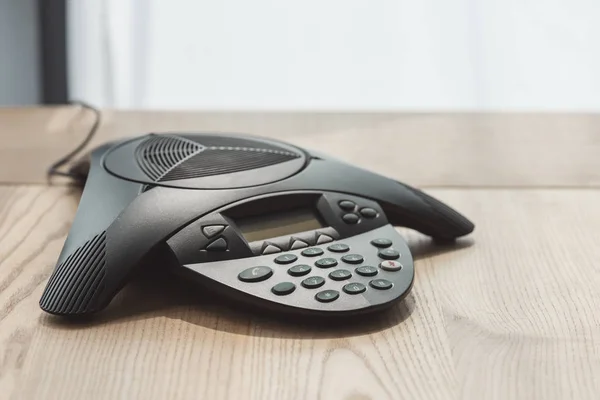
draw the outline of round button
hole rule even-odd
[[[381,290],[385,290],[389,289],[393,286],[392,282],[389,281],[385,279],[374,279],[376,280],[372,280],[369,282],[370,286],[376,289]]]
[[[348,224],[356,224],[359,222],[359,218],[356,214],[350,213],[342,215],[342,219],[343,221]]]
[[[363,217],[371,219],[371,218],[375,218],[377,216],[377,212],[375,209],[366,207],[360,210],[360,213]]]
[[[316,294],[315,298],[319,301],[322,302],[331,302],[335,300],[339,297],[339,292],[335,290],[325,290]]]
[[[310,273],[310,272],[312,268],[308,265],[304,264],[299,264],[301,265],[295,265],[288,269],[288,274],[292,276],[302,276],[307,274]]]
[[[338,281],[349,279],[352,275],[350,271],[343,269],[338,269],[329,273],[329,278]]]
[[[380,267],[384,270],[389,271],[397,271],[403,268],[402,264],[396,261],[391,260],[387,260],[380,263]]]
[[[295,290],[296,286],[293,283],[289,282],[282,282],[272,287],[271,291],[275,294],[278,295],[286,295],[291,293]]]
[[[362,276],[373,276],[377,275],[378,271],[377,267],[371,266],[362,266],[355,269],[356,273]]]
[[[378,256],[383,259],[390,260],[394,260],[399,258],[400,256],[399,252],[393,249],[384,249],[379,251]]]
[[[337,252],[339,253],[349,251],[350,247],[347,245],[343,243],[336,243],[327,247],[328,250],[333,252]]]
[[[297,260],[297,256],[293,254],[283,254],[275,258],[275,263],[280,264],[289,264],[294,262]]]
[[[365,291],[366,290],[366,286],[361,283],[348,283],[350,284],[346,284],[343,288],[343,291],[349,294],[359,294]]]
[[[302,286],[309,289],[317,288],[321,286],[325,283],[325,279],[323,277],[317,276],[313,276],[305,279],[301,282]]]
[[[327,257],[328,258],[323,258],[316,261],[315,265],[320,268],[330,268],[335,266],[338,264],[336,259]]]
[[[391,246],[392,245],[392,241],[390,239],[384,238],[378,238],[371,241],[371,244],[379,248],[386,248]]]
[[[338,203],[340,208],[347,211],[353,211],[356,205],[354,202],[347,200],[343,200]]]
[[[301,253],[303,256],[310,257],[318,256],[323,254],[325,252],[320,248],[314,247],[303,250]]]
[[[342,260],[343,261],[350,264],[359,264],[364,261],[364,257],[358,254],[349,254],[347,255],[346,255],[341,258]]]
[[[267,279],[272,276],[273,272],[272,269],[266,266],[256,266],[258,267],[249,268],[239,273],[238,279],[244,282],[259,282]]]

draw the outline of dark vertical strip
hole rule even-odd
[[[42,102],[45,104],[65,104],[69,102],[68,93],[67,54],[67,0],[38,0],[41,70],[42,80],[41,84],[42,88]]]

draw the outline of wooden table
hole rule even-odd
[[[333,328],[281,323],[227,308],[212,296],[174,278],[146,276],[133,281],[100,317],[83,323],[71,324],[43,313],[37,304],[77,209],[80,192],[60,181],[45,185],[44,168],[81,139],[93,120],[90,113],[77,107],[0,110],[0,398],[5,399],[382,399],[600,399],[600,115],[325,113],[104,112],[102,126],[94,142],[150,131],[239,131],[274,137],[322,151],[420,187],[461,211],[476,223],[476,232],[453,247],[437,247],[422,235],[402,229],[416,258],[416,282],[410,297],[391,311],[371,321],[357,318],[353,327]]]

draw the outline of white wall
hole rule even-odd
[[[146,0],[89,0],[85,2],[71,2],[70,26],[76,34],[71,42],[72,96],[102,105],[155,108],[272,109],[537,110],[600,110],[600,1],[596,0],[271,0]]]
[[[40,80],[37,21],[37,0],[0,0],[0,106],[12,106],[37,104],[40,100]]]

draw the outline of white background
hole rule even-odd
[[[281,109],[522,110],[600,110],[600,1],[595,0],[195,0],[89,0],[69,2],[71,97],[103,106],[132,108]]]
[[[36,0],[0,0],[0,106],[19,106],[35,104],[40,101],[40,76],[37,20],[38,22],[38,13]]]

